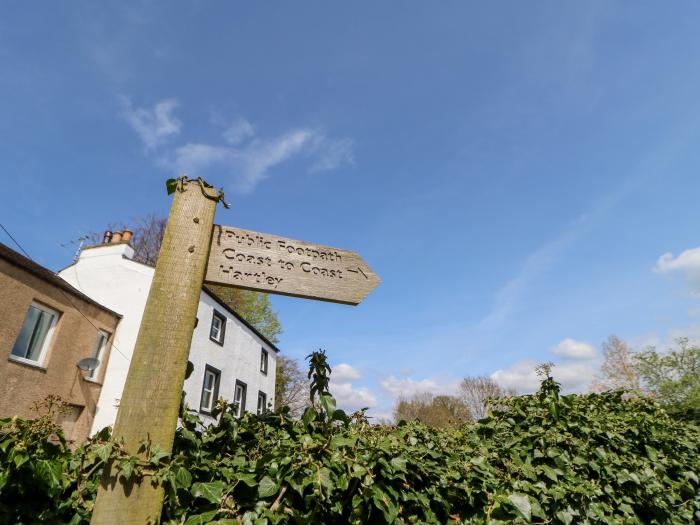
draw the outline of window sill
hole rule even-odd
[[[220,341],[210,336],[210,340],[218,345],[223,347],[224,345],[224,340]]]
[[[10,355],[8,360],[17,364],[25,366],[39,370],[45,372],[47,371],[47,368],[43,366],[39,363],[28,359],[16,356]]]

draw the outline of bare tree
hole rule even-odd
[[[482,419],[488,415],[488,409],[492,402],[500,398],[515,396],[516,392],[514,388],[503,388],[495,382],[492,378],[485,376],[478,376],[474,377],[465,377],[459,385],[459,396],[462,401],[469,409],[471,415],[474,420]]]
[[[133,260],[152,266],[156,264],[162,241],[167,223],[167,218],[154,214],[149,214],[144,216],[135,218],[128,225],[122,222],[115,222],[108,225],[107,230],[112,231],[117,231],[128,229],[134,233],[130,243],[134,250],[134,255]],[[102,243],[103,238],[103,233],[97,232],[92,232],[87,235],[87,243],[94,244]]]
[[[458,426],[467,422],[471,419],[469,408],[463,401],[454,396],[442,395],[435,396],[430,393],[418,393],[408,398],[400,397],[394,409],[394,421],[408,420],[406,421],[418,420],[428,425],[440,428],[452,426]]]
[[[134,219],[131,228],[134,234],[131,243],[135,251],[134,260],[155,267],[167,223],[167,218],[153,214],[148,215]]]
[[[309,382],[306,375],[302,370],[298,361],[292,358],[278,354],[276,368],[276,379],[275,406],[277,411],[281,410],[285,406],[289,407],[291,416],[296,418],[300,417],[303,411],[309,404]]]
[[[590,389],[598,392],[620,388],[622,388],[633,391],[641,391],[641,384],[639,375],[634,365],[634,354],[627,343],[623,341],[613,334],[608,339],[602,346],[604,355],[604,359],[600,371],[591,384]]]

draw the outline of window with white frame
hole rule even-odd
[[[260,366],[260,370],[263,374],[267,374],[268,368],[268,351],[263,348],[261,348]]]
[[[258,397],[257,410],[257,414],[260,415],[264,414],[267,410],[266,399],[266,394],[261,391],[259,391]]]
[[[57,312],[45,306],[36,303],[32,303],[29,308],[18,336],[15,342],[11,353],[11,357],[19,361],[26,361],[38,364],[42,364],[44,360],[47,348],[49,344],[54,327],[59,316]]]
[[[226,318],[224,315],[214,310],[213,313],[211,326],[210,331],[210,339],[216,342],[221,345],[223,345],[225,336]]]
[[[218,395],[220,376],[221,375],[220,371],[213,367],[206,365],[204,376],[200,406],[200,412],[209,414],[213,411]]]
[[[105,349],[109,338],[109,334],[99,329],[93,350],[92,357],[98,360],[96,368],[90,371],[86,374],[86,378],[90,379],[94,379],[98,377],[98,372],[101,367]]]
[[[246,392],[247,388],[246,384],[242,382],[237,380],[235,385],[234,398],[234,402],[236,405],[236,417],[241,417],[245,410],[246,396]]]

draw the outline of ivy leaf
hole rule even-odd
[[[177,468],[175,475],[175,480],[178,488],[189,488],[192,481],[192,477],[189,471],[185,468],[181,466]]]
[[[574,516],[569,507],[565,510],[559,511],[556,513],[556,517],[565,525],[569,525],[573,522]]]
[[[406,470],[407,460],[404,458],[400,457],[396,457],[391,459],[390,463],[392,466],[396,471],[405,472]]]
[[[531,519],[531,505],[529,499],[527,495],[514,493],[508,496],[508,500],[515,506],[519,513],[525,520],[530,521]]]
[[[107,462],[110,456],[113,446],[113,442],[108,442],[103,445],[99,446],[95,448],[95,454],[105,463]]]
[[[60,463],[47,460],[39,460],[34,463],[34,468],[36,472],[49,489],[57,490],[62,487],[63,472]]]
[[[336,449],[342,447],[352,447],[357,443],[357,438],[340,436],[332,436],[330,443],[330,447]]]
[[[212,519],[218,512],[218,510],[214,510],[203,513],[191,516],[185,521],[184,525],[202,525],[211,523]]]
[[[178,180],[173,178],[171,178],[166,180],[166,190],[168,195],[169,195],[173,194],[176,190],[177,188]]]
[[[135,457],[130,457],[123,460],[119,463],[119,469],[121,474],[127,482],[130,480],[134,472],[135,463],[139,460]]]
[[[320,404],[324,411],[328,414],[332,414],[336,409],[336,400],[332,396],[328,395],[322,395],[320,399]]]
[[[274,480],[268,476],[264,476],[260,481],[258,487],[258,496],[261,498],[266,498],[276,494],[277,490],[277,485]]]
[[[303,417],[302,415],[302,420],[304,424],[308,425],[313,421],[317,419],[318,414],[314,408],[312,407],[308,407],[304,412]]]
[[[213,481],[215,482],[195,483],[192,486],[191,493],[193,497],[198,498],[198,497],[206,499],[212,503],[216,503],[220,501],[222,493],[226,486],[225,482],[219,481]]]

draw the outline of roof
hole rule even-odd
[[[276,352],[280,352],[279,348],[264,335],[238,313],[234,310],[219,297],[207,286],[203,286],[203,291],[209,295],[224,308],[262,340]]]
[[[4,259],[11,264],[24,270],[30,273],[44,281],[56,287],[73,295],[78,298],[115,316],[121,318],[120,314],[100,304],[71,285],[55,273],[10,248],[6,245],[0,242],[0,259]]]

